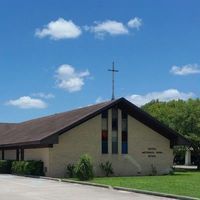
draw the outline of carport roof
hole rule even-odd
[[[45,145],[58,143],[58,136],[63,133],[88,120],[106,110],[112,107],[117,107],[124,110],[136,119],[144,124],[162,135],[167,138],[171,141],[171,145],[184,144],[190,143],[182,136],[171,129],[164,125],[154,118],[130,102],[123,98],[120,98],[115,100],[101,103],[62,113],[56,114],[49,116],[31,120],[16,124],[0,123],[0,148],[19,147],[25,147],[29,145]]]

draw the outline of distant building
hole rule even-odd
[[[0,124],[0,159],[23,160],[43,160],[44,166],[46,176],[61,177],[65,175],[67,163],[76,163],[81,155],[87,153],[92,157],[94,166],[95,174],[99,176],[102,175],[99,166],[100,162],[111,161],[116,176],[137,175],[148,175],[152,173],[152,170],[156,170],[158,174],[168,174],[173,164],[173,145],[184,145],[188,143],[186,139],[174,131],[170,129],[125,99],[121,98],[116,100],[106,102],[74,110],[62,113],[40,118],[16,124]]]

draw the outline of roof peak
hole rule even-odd
[[[61,115],[69,112],[73,112],[83,109],[87,108],[101,105],[106,104],[108,104],[116,102],[123,100],[125,100],[125,98],[121,97],[113,100],[106,100],[102,102],[88,105],[72,109],[61,112],[53,113],[49,115],[46,115],[39,117],[27,120],[19,122],[19,123],[0,122],[0,125],[11,125],[20,124],[33,121],[40,119],[47,118],[45,119],[50,118],[57,115]]]

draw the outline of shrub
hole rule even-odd
[[[18,169],[22,166],[21,162],[23,161],[13,161],[11,169],[11,172],[15,174],[21,174],[19,173],[23,170],[22,169]]]
[[[43,168],[43,162],[41,161],[36,161],[30,160],[32,161],[13,161],[12,164],[12,169],[11,167],[12,173],[22,175],[33,175],[40,176],[44,175]]]
[[[67,174],[66,172],[67,176],[67,177],[72,178],[74,178],[76,174],[75,169],[75,165],[73,164],[68,164],[67,167]]]
[[[93,167],[91,159],[89,155],[85,154],[81,156],[79,161],[77,165],[75,170],[77,178],[80,180],[88,180],[92,179],[94,175],[93,172]]]
[[[0,160],[0,174],[10,174],[11,172],[12,160]]]
[[[104,172],[106,177],[108,177],[110,175],[114,174],[114,172],[112,167],[112,163],[108,161],[104,162],[106,163],[100,163],[100,167],[103,172]]]

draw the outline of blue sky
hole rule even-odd
[[[106,100],[111,98],[111,75],[107,70],[115,60],[116,68],[120,71],[116,76],[116,97],[125,97],[139,106],[153,99],[164,101],[175,99],[197,98],[200,94],[199,88],[200,72],[200,22],[199,1],[173,0],[166,1],[152,0],[144,1],[125,0],[111,1],[101,0],[69,1],[55,0],[41,1],[22,1],[0,0],[0,7],[0,114],[0,122],[18,122],[54,113],[60,112]]]

